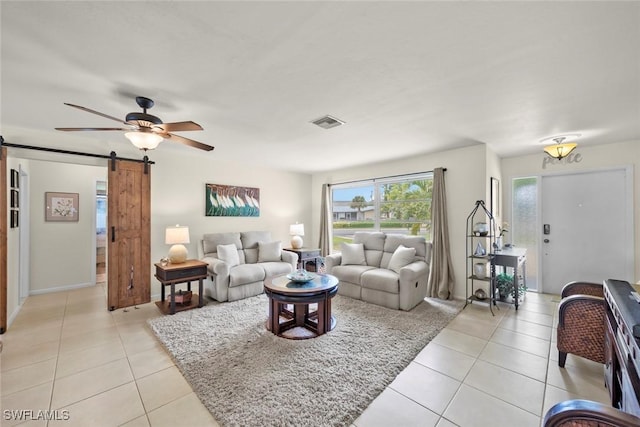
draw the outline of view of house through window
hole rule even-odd
[[[340,251],[341,242],[352,242],[354,233],[358,231],[383,231],[389,233],[417,235],[424,236],[429,242],[431,238],[431,203],[433,183],[432,173],[410,175],[354,182],[345,184],[332,185],[333,239],[333,251]]]

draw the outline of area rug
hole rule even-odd
[[[349,426],[413,359],[424,347],[462,308],[462,302],[427,299],[409,312],[388,309],[338,295],[332,300],[332,312],[337,321],[335,329],[315,339],[291,340],[275,336],[264,328],[268,314],[268,301],[265,294],[234,302],[209,305],[205,307],[148,320],[151,328],[175,360],[176,364],[201,400],[220,424],[226,426]]]

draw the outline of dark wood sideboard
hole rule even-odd
[[[640,415],[640,304],[631,295],[635,290],[628,282],[610,279],[604,281],[604,294],[606,303],[605,316],[605,382],[611,398],[612,406],[639,417]]]

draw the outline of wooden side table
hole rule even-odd
[[[154,264],[156,268],[156,272],[155,277],[161,282],[161,301],[156,301],[156,304],[164,314],[174,314],[177,312],[204,306],[203,291],[203,281],[207,275],[207,263],[197,260],[188,260],[183,263],[175,264],[170,263],[165,265],[158,263]],[[181,283],[187,283],[188,291],[191,291],[191,281],[199,281],[199,294],[192,295],[191,301],[188,303],[177,305],[175,299],[175,285]],[[165,301],[165,286],[171,286],[170,301]]]
[[[298,255],[298,268],[305,268],[307,261],[316,261],[316,266],[318,266],[317,259],[321,257],[319,248],[300,248],[296,249],[292,248],[283,248],[283,250],[295,253]]]

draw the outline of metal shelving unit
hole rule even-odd
[[[491,212],[487,209],[483,200],[478,200],[467,218],[466,225],[466,301],[465,306],[474,302],[478,302],[487,303],[493,316],[493,306],[497,306],[495,293],[494,268],[491,268],[491,258],[493,251],[493,246],[496,236],[496,229],[495,220]],[[474,265],[478,263],[485,263],[485,272],[484,277],[478,276],[474,270]],[[487,298],[479,298],[476,294],[477,289],[484,289]],[[487,225],[487,231],[478,231],[477,223],[483,223]],[[485,251],[479,251],[480,247]]]

